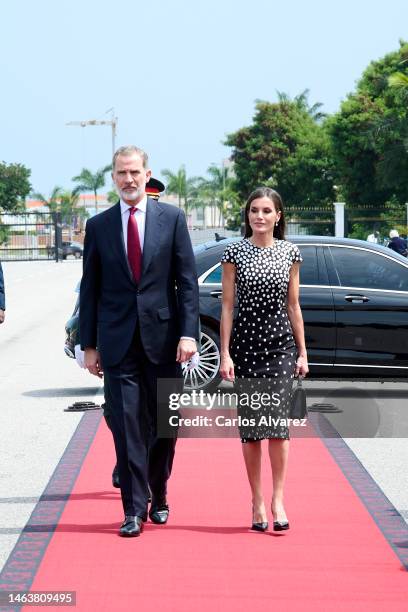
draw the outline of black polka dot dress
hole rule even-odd
[[[288,411],[296,359],[296,348],[286,306],[290,270],[293,262],[302,262],[302,257],[297,246],[285,240],[275,239],[273,247],[257,247],[246,238],[240,241],[229,244],[222,255],[222,263],[233,263],[236,267],[236,280],[238,304],[238,315],[234,323],[231,357],[234,363],[236,380],[235,389],[241,395],[251,387],[251,393],[268,391],[273,400],[269,402],[252,402],[251,407],[238,401],[238,414],[241,423],[239,427],[241,438],[243,442],[269,438],[289,439],[289,430],[287,426]]]

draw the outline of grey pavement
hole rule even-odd
[[[7,306],[5,323],[0,326],[0,420],[1,434],[0,459],[0,568],[4,564],[39,497],[45,488],[81,417],[81,413],[73,414],[65,413],[64,408],[74,401],[94,399],[97,393],[101,394],[101,382],[78,368],[74,361],[66,357],[63,351],[65,322],[71,313],[76,297],[74,290],[81,274],[82,263],[68,259],[65,263],[45,262],[5,262],[3,266],[5,277]],[[408,385],[403,383],[321,382],[305,381],[309,404],[322,402],[334,404],[341,412],[329,416],[342,433],[347,443],[401,514],[408,520],[408,405],[407,401]]]
[[[64,324],[72,310],[76,299],[75,287],[81,275],[82,262],[68,260],[64,263],[46,262],[3,262],[3,268],[6,286],[6,321],[0,327],[0,428],[1,434],[0,457],[0,567],[2,567],[62,455],[83,413],[66,413],[62,410],[74,401],[93,400],[96,393],[101,386],[99,380],[80,369],[73,360],[66,357],[63,351],[64,339]]]
[[[318,382],[306,381],[305,385],[308,396],[308,406],[314,403],[328,403],[339,409],[341,413],[325,415],[339,433],[341,433],[344,440],[404,519],[408,522],[408,383],[390,383],[338,381],[334,382]]]

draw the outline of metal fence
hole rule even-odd
[[[73,254],[67,247],[74,241],[83,245],[85,220],[72,216],[62,218],[61,213],[28,212],[16,215],[0,213],[0,261],[33,260],[51,260],[60,261]],[[404,207],[395,208],[345,205],[344,236],[365,239],[370,233],[379,232],[379,242],[387,243],[390,229],[396,228],[402,236],[408,232],[407,216],[408,212]],[[333,204],[325,207],[285,206],[286,230],[287,235],[321,235],[332,236],[336,235],[335,220],[335,208]],[[243,233],[243,224],[241,230],[233,231],[221,227],[189,230],[193,246],[222,237],[238,236]]]
[[[62,220],[60,213],[27,212],[20,214],[13,214],[1,213],[0,218],[0,261],[54,260],[59,261],[65,258],[63,246],[71,241],[74,230],[76,220],[72,218]],[[80,242],[84,241],[81,229],[74,238]]]
[[[390,229],[397,229],[401,235],[406,235],[408,230],[408,211],[406,207],[402,207],[390,208],[385,206],[381,207],[368,205],[364,206],[345,205],[345,236],[353,238],[366,239],[368,235],[378,232],[378,239],[380,243],[388,242]]]
[[[288,234],[297,235],[320,235],[335,236],[335,214],[334,205],[324,207],[298,207],[288,206],[285,208],[286,230]]]
[[[325,207],[319,207],[285,206],[286,235],[320,235],[335,236],[335,210],[333,205]],[[241,233],[243,236],[245,232],[244,211],[242,208],[241,215]]]

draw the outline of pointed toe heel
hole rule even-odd
[[[274,521],[273,524],[273,530],[276,531],[284,531],[289,529],[290,528],[289,523],[288,521]]]
[[[262,532],[265,532],[268,528],[268,522],[253,522],[252,525],[251,530]]]

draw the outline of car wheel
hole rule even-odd
[[[77,259],[81,258],[81,253],[79,252],[75,252],[74,255],[75,259]]]
[[[198,365],[189,370],[188,363],[182,365],[182,369],[184,378],[184,385],[185,389],[191,389],[210,391],[216,389],[221,381],[219,372],[220,362],[220,342],[219,335],[213,330],[207,326],[202,325],[200,338],[201,348]]]

